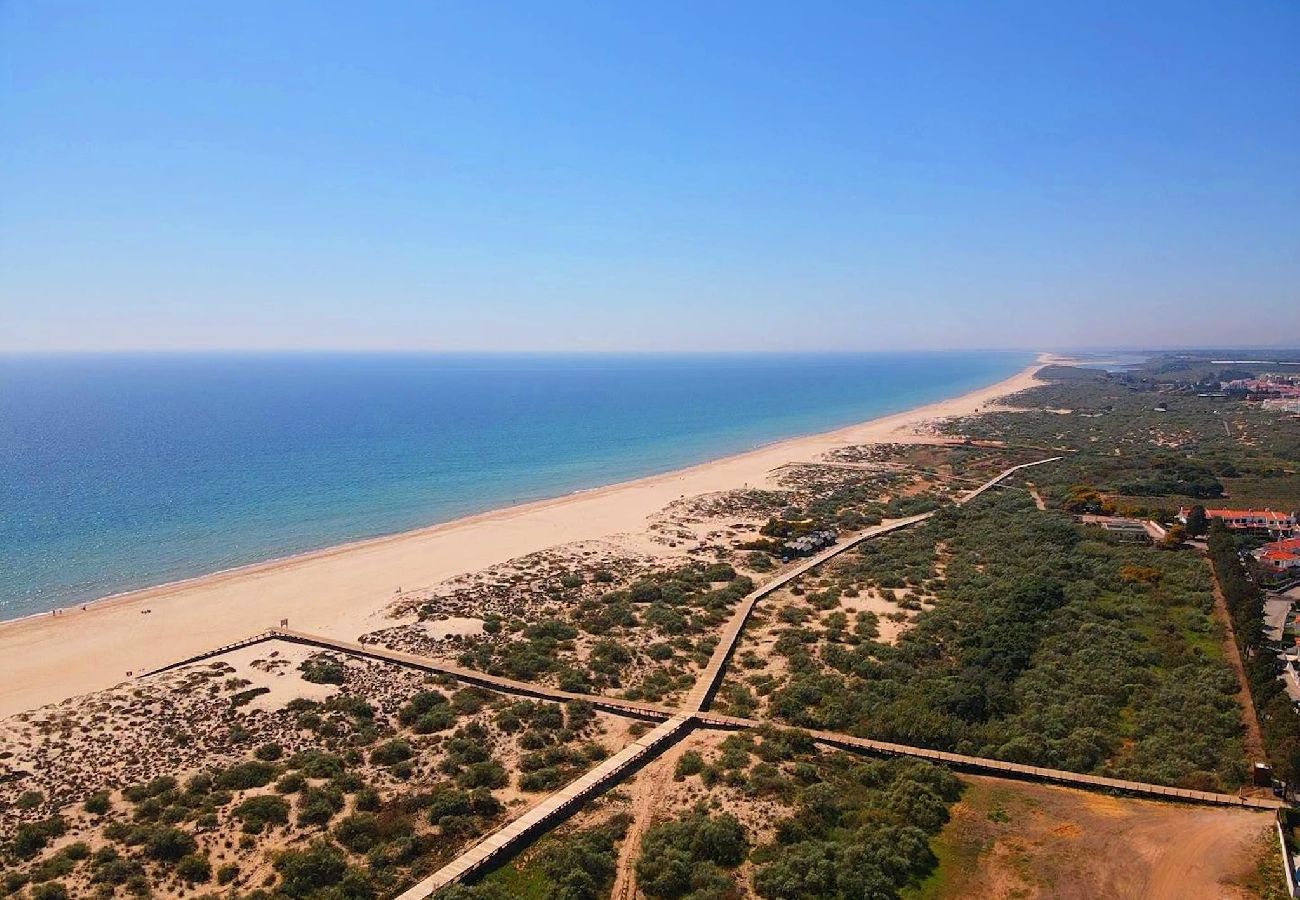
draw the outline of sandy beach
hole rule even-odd
[[[489,512],[396,535],[349,544],[122,595],[61,613],[0,623],[0,717],[119,684],[132,672],[141,672],[213,646],[237,640],[287,619],[291,627],[349,639],[383,624],[382,612],[398,593],[430,588],[444,580],[550,547],[572,542],[616,538],[623,544],[653,546],[646,533],[648,518],[680,498],[747,486],[767,487],[772,470],[789,463],[813,460],[842,445],[919,440],[925,422],[975,412],[999,398],[1034,385],[1037,366],[1053,359],[1041,355],[1038,363],[1001,382],[955,398],[829,432],[787,440],[689,468],[554,499]]]

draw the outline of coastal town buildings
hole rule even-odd
[[[1267,509],[1206,508],[1205,513],[1207,519],[1221,519],[1228,528],[1238,530],[1259,531],[1281,536],[1293,534],[1297,529],[1297,519],[1294,512],[1284,512]],[[1185,525],[1192,509],[1186,507],[1181,507],[1177,514],[1177,520]]]
[[[1256,550],[1252,554],[1259,563],[1273,572],[1293,572],[1300,573],[1300,537],[1294,537],[1266,544]]]

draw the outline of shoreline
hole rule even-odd
[[[974,412],[986,404],[1037,383],[1034,372],[1058,358],[1044,353],[1031,365],[1006,379],[961,395],[827,431],[776,440],[742,452],[681,468],[482,512],[410,530],[358,540],[111,595],[91,601],[0,622],[0,717],[119,683],[127,674],[245,636],[288,617],[294,625],[348,638],[378,625],[383,610],[397,593],[428,588],[449,578],[529,553],[580,540],[608,540],[644,529],[646,520],[678,497],[748,486],[779,465],[811,459],[833,446],[914,439],[914,429],[929,420]]]
[[[0,634],[8,626],[31,620],[55,618],[63,614],[86,612],[118,602],[155,596],[165,596],[174,589],[182,589],[210,579],[217,580],[251,574],[380,544],[393,540],[430,534],[445,526],[468,524],[499,514],[562,502],[567,499],[594,495],[604,491],[628,487],[681,473],[688,473],[719,462],[769,450],[788,443],[816,437],[829,437],[841,432],[860,428],[898,416],[911,415],[932,406],[958,401],[1020,378],[1028,371],[1039,369],[1047,358],[1060,359],[1052,354],[1038,353],[1033,364],[1002,380],[961,394],[827,430],[811,431],[765,441],[745,449],[710,458],[685,466],[678,466],[627,479],[572,490],[566,493],[490,507],[477,512],[401,530],[354,539],[265,559],[106,594],[95,598],[9,618],[0,618]]]

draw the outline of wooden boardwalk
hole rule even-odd
[[[249,646],[255,645],[278,637],[273,630],[268,630],[237,641],[199,653],[140,674],[138,677],[145,677],[173,670]]]
[[[820,565],[867,540],[905,528],[930,518],[934,513],[924,513],[870,528],[811,557],[784,573],[766,582],[741,600],[740,605],[719,634],[720,639],[708,664],[696,681],[695,685],[683,704],[682,709],[694,713],[706,708],[721,681],[722,675],[749,618],[758,601],[781,588]]]
[[[1284,808],[1289,804],[1272,797],[1249,797],[1177,788],[1027,765],[857,737],[834,732],[803,729],[818,743],[840,749],[883,756],[916,758],[938,763],[966,772],[1050,783],[1087,789],[1111,791],[1157,799],[1176,800],[1201,804],[1269,810]],[[763,721],[704,712],[695,717],[701,726],[736,730],[756,728],[771,724]]]
[[[562,702],[576,700],[586,702],[601,710],[660,721],[672,718],[678,711],[653,704],[596,694],[571,692],[464,668],[432,658],[390,649],[377,645],[352,642],[286,629],[273,629],[269,635],[285,641],[339,651],[351,655],[379,660],[426,671],[449,675],[464,682],[507,693]]]
[[[717,648],[679,709],[600,695],[574,693],[468,669],[431,658],[374,645],[348,641],[283,628],[273,629],[153,671],[163,672],[267,640],[282,640],[451,676],[459,680],[498,691],[556,701],[580,700],[606,712],[659,721],[658,727],[524,813],[481,839],[446,865],[399,896],[398,900],[424,900],[443,888],[485,870],[613,784],[694,727],[749,729],[771,723],[707,712],[756,603],[811,570],[863,542],[926,521],[935,514],[930,512],[888,522],[865,530],[809,558],[747,594],[720,633]],[[1251,798],[1182,789],[1069,772],[874,740],[826,731],[811,731],[813,739],[823,745],[854,752],[923,759],[970,772],[1194,803],[1272,810],[1288,805],[1273,798]],[[965,505],[1019,471],[1063,458],[1059,456],[1010,467],[953,502],[958,506]]]
[[[399,896],[397,900],[420,900],[491,865],[497,857],[510,854],[518,843],[533,838],[551,824],[565,817],[590,798],[621,779],[629,769],[649,758],[689,728],[690,716],[680,715],[667,721],[565,787],[552,794],[518,818],[495,830],[443,867]]]
[[[709,663],[683,705],[683,709],[693,713],[707,708],[721,681],[722,675],[735,648],[746,623],[758,601],[808,572],[865,541],[909,527],[929,519],[935,514],[927,512],[882,524],[865,530],[813,556],[779,576],[766,582],[742,600],[740,606],[719,635],[720,639]],[[1058,456],[1008,468],[955,501],[958,506],[968,503],[1020,470],[1062,459]]]

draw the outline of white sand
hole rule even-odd
[[[139,672],[249,635],[288,619],[291,627],[351,639],[388,623],[379,615],[398,591],[427,590],[443,580],[559,544],[617,536],[644,535],[649,518],[675,499],[714,491],[767,484],[768,472],[787,463],[813,460],[830,449],[848,444],[917,440],[916,427],[929,420],[975,412],[1001,396],[1033,386],[1035,365],[1000,383],[949,400],[831,432],[794,439],[689,468],[551,500],[499,510],[393,536],[360,542],[127,594],[61,614],[0,623],[0,717],[123,682],[128,671]]]

